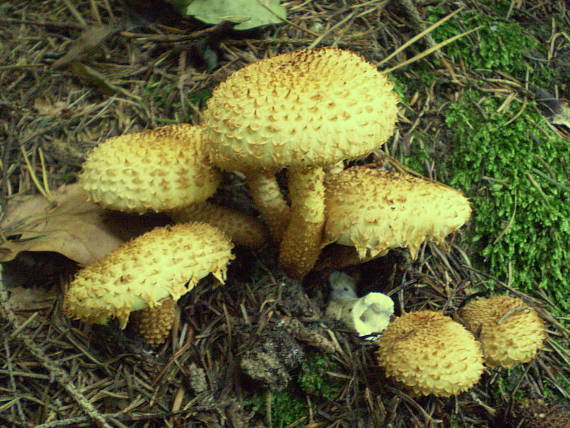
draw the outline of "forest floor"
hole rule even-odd
[[[17,0],[0,4],[0,162],[1,178],[0,260],[4,260],[0,298],[0,427],[106,426],[111,427],[227,426],[232,427],[570,427],[570,344],[568,287],[570,108],[570,9],[564,0],[530,2],[522,0],[408,1],[283,1],[288,13],[286,23],[240,32],[225,24],[210,26],[180,16],[160,1],[78,0]],[[393,139],[363,162],[400,166],[463,191],[472,201],[473,219],[443,246],[427,242],[413,261],[404,249],[345,271],[358,280],[358,295],[381,290],[396,301],[396,314],[424,309],[439,310],[452,317],[472,297],[507,293],[521,298],[545,319],[550,336],[535,361],[510,369],[488,369],[474,389],[452,398],[412,397],[384,375],[375,362],[375,344],[323,316],[329,296],[328,271],[313,272],[302,282],[289,279],[278,268],[275,248],[256,251],[238,248],[224,287],[205,280],[179,302],[179,315],[169,340],[160,349],[149,349],[131,331],[109,326],[92,326],[65,318],[61,312],[62,288],[77,269],[69,240],[88,248],[100,243],[73,222],[86,207],[59,200],[59,186],[73,184],[89,150],[109,137],[174,123],[196,123],[213,88],[236,70],[256,60],[287,51],[331,45],[356,52],[389,74],[401,99],[399,122]],[[228,174],[216,199],[229,205],[252,211],[242,177]],[[67,206],[58,224],[69,232],[68,238],[34,235],[25,219],[60,215]],[[403,44],[455,10],[460,2],[463,8],[449,20],[408,46]],[[441,41],[474,30],[442,48]],[[430,54],[408,64],[409,59],[423,52]]]

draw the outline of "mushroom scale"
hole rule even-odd
[[[177,124],[124,135],[108,139],[93,149],[84,163],[79,182],[92,200],[105,208],[126,212],[143,213],[149,211],[163,211],[204,201],[214,193],[221,179],[220,173],[207,164],[207,155],[204,148],[204,140],[201,128],[187,124]]]
[[[332,242],[356,248],[361,259],[367,259],[384,255],[392,248],[408,247],[414,258],[422,242],[426,240],[442,241],[447,235],[456,230],[469,220],[471,210],[468,200],[460,192],[441,184],[396,171],[381,170],[363,166],[356,166],[331,176],[326,184],[326,221],[324,233],[324,240],[327,244]]]
[[[170,297],[175,301],[195,286],[200,279],[211,273],[222,283],[225,279],[227,265],[233,258],[232,251],[233,245],[223,232],[207,224],[196,222],[157,228],[138,237],[78,272],[78,273],[65,292],[63,309],[67,316],[90,323],[104,323],[113,318],[118,319],[121,328],[125,328],[131,312],[158,305],[163,299]]]
[[[547,335],[544,323],[535,310],[527,306],[522,299],[504,295],[487,298],[480,298],[470,302],[463,307],[459,313],[469,330],[477,334],[482,345],[486,365],[490,367],[500,366],[506,368],[510,368],[522,363],[528,362],[536,357],[538,350],[542,348]]]
[[[390,323],[378,341],[379,348],[377,354],[379,365],[386,370],[386,375],[393,378],[407,387],[413,395],[419,396],[432,394],[445,397],[461,393],[473,387],[479,380],[484,370],[481,348],[471,333],[460,324],[438,312],[424,310],[403,315]]]

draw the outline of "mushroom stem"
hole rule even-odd
[[[289,207],[285,199],[282,194],[274,174],[270,173],[248,172],[246,176],[248,187],[255,206],[262,215],[268,227],[271,236],[276,242],[280,242],[287,227],[289,219]]]
[[[205,202],[203,203],[192,204],[185,207],[169,211],[168,214],[176,223],[184,223],[194,221],[207,223],[219,229],[223,232],[236,244],[256,249],[261,247],[267,242],[267,233],[265,227],[256,219],[240,211]]]
[[[324,179],[325,173],[322,168],[291,168],[289,172],[289,194],[291,202],[291,218],[282,240],[280,250],[280,263],[288,274],[295,278],[302,278],[314,267],[322,247],[322,236],[325,219],[325,194]]]
[[[131,314],[131,325],[134,331],[146,339],[147,343],[152,347],[157,347],[164,343],[174,324],[176,316],[177,306],[175,301],[171,298],[166,298],[155,306],[136,311]]]

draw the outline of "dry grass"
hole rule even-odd
[[[513,404],[516,390],[529,397],[543,397],[554,390],[558,398],[569,399],[567,385],[570,363],[568,330],[548,313],[549,301],[524,295],[499,281],[501,289],[522,297],[549,322],[550,340],[538,360],[510,372],[490,370],[474,390],[452,399],[427,398],[413,399],[385,379],[374,363],[374,345],[322,320],[328,291],[324,274],[312,274],[303,285],[281,276],[272,253],[254,253],[243,250],[230,270],[227,285],[217,288],[206,282],[181,301],[178,322],[170,340],[158,351],[147,350],[136,338],[112,328],[89,326],[62,318],[59,298],[41,311],[15,313],[6,305],[8,289],[0,286],[0,426],[50,427],[65,426],[143,427],[160,426],[270,426],[272,421],[255,415],[243,402],[264,389],[244,376],[239,363],[248,351],[286,334],[299,344],[302,353],[314,348],[329,355],[336,364],[332,377],[341,388],[337,400],[322,399],[296,390],[295,395],[309,405],[309,412],[295,425],[311,427],[374,427],[500,426]],[[289,23],[252,33],[234,34],[223,25],[211,28],[181,19],[157,2],[140,2],[136,10],[114,0],[16,1],[0,5],[0,120],[2,185],[1,206],[15,194],[37,192],[22,153],[27,153],[32,169],[41,177],[40,153],[44,154],[49,188],[73,181],[86,152],[100,141],[112,136],[173,122],[197,122],[203,94],[235,70],[259,58],[294,49],[332,45],[357,51],[376,64],[425,28],[411,2],[365,1],[287,1]],[[396,300],[398,312],[432,308],[452,315],[488,278],[472,266],[468,250],[453,242],[447,252],[435,245],[426,245],[413,263],[401,252],[350,270],[361,279],[360,292],[376,290],[388,293]],[[406,154],[412,129],[438,133],[431,120],[449,99],[426,87],[403,108],[399,132],[386,148],[393,155]],[[37,279],[48,273],[57,281],[59,259],[32,258],[5,266],[5,272],[23,271]],[[441,58],[432,62],[434,72],[461,86],[476,75]],[[434,44],[429,38],[401,51],[383,67],[394,67]],[[547,14],[564,3],[528,5],[524,12],[549,25]],[[493,90],[523,91],[507,79],[488,83]],[[239,194],[237,204],[245,199],[240,180],[234,180],[226,186]],[[431,178],[437,178],[438,164],[431,164]]]

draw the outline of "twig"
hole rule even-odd
[[[450,19],[462,10],[464,8],[460,8],[445,17],[440,20],[410,39],[377,64],[379,66],[385,63],[402,51],[419,39],[425,35],[427,35],[441,25]],[[434,48],[433,44],[430,48]]]
[[[420,16],[417,8],[411,0],[399,0],[404,7],[407,11],[416,27],[421,31],[425,30],[425,23]],[[435,46],[436,44],[431,35],[432,34],[427,33],[425,38],[427,43],[430,48]],[[441,53],[437,52],[436,51],[436,56],[440,57]],[[464,9],[461,8],[457,10]]]
[[[426,50],[406,61],[388,69],[383,70],[386,74],[417,61],[426,56],[461,38],[466,36],[483,28],[482,26],[478,26],[478,27],[460,34],[452,37],[444,41],[433,47]]]
[[[12,358],[10,352],[8,337],[4,337],[4,346],[6,357],[6,363],[10,381],[10,385],[15,396],[17,397],[17,390],[12,363]],[[26,421],[24,413],[22,407],[20,398],[16,398],[16,406],[18,413],[19,418],[24,426],[26,425]]]
[[[524,310],[531,309],[533,309],[528,306],[520,306],[522,307],[517,307],[512,309],[508,311],[500,318],[496,321],[496,325],[500,325],[508,319],[513,314]]]

